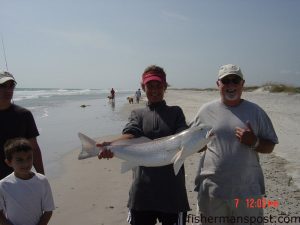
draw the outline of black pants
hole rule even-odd
[[[128,219],[127,221],[132,225],[155,225],[158,219],[161,224],[164,225],[185,225],[186,223],[187,212],[173,213],[167,213],[155,211],[140,211],[132,210],[132,208],[129,212]]]

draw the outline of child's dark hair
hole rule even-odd
[[[28,152],[33,150],[31,145],[29,141],[27,139],[23,138],[13,138],[15,139],[10,139],[5,142],[4,147],[5,158],[10,161],[12,160],[13,156],[14,153],[19,152]]]

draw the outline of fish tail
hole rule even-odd
[[[81,133],[78,133],[78,135],[82,145],[82,149],[78,157],[79,160],[91,157],[98,155],[98,154],[96,146],[96,141],[95,141],[87,136]]]

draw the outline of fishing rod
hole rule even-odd
[[[4,42],[2,34],[1,35],[2,45],[4,58],[6,67],[6,71],[8,71],[8,66],[6,57],[6,53],[5,49]]]

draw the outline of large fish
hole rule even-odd
[[[200,127],[189,128],[177,134],[157,139],[152,140],[145,137],[129,139],[115,142],[111,145],[105,147],[114,153],[115,156],[123,160],[121,171],[123,173],[137,166],[156,167],[172,164],[173,162],[174,173],[177,175],[185,159],[189,156],[198,151],[206,146],[212,136],[211,127],[204,126]],[[97,156],[101,150],[96,145],[96,141],[79,132],[78,134],[82,144],[82,150],[78,157],[79,160],[95,156]]]

